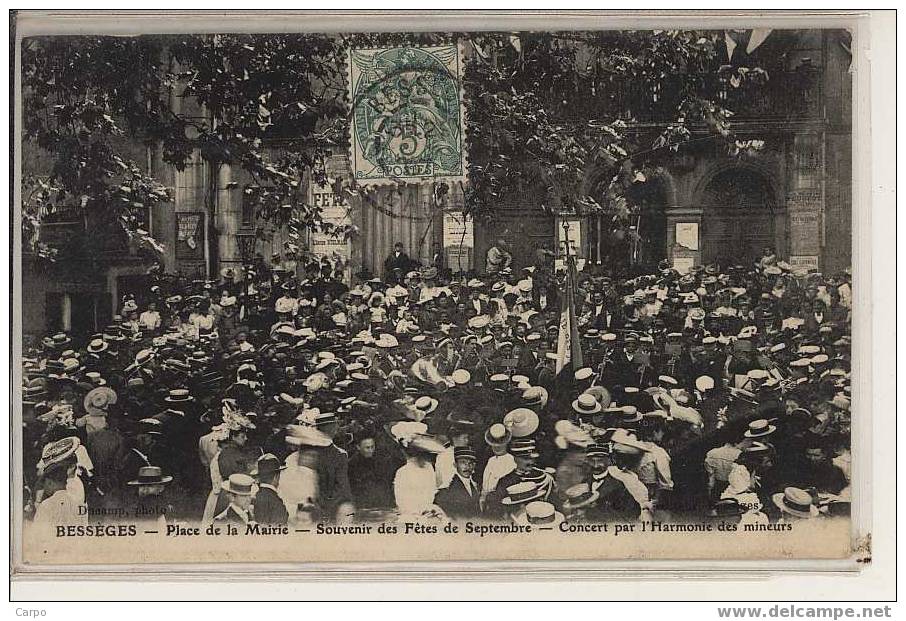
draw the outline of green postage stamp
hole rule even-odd
[[[436,179],[463,180],[466,168],[464,113],[461,84],[462,68],[462,53],[456,44],[427,47],[404,47],[350,50],[349,73],[352,106],[351,131],[351,162],[356,179],[361,183],[377,184],[428,181]]]

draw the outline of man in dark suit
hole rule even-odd
[[[607,386],[639,386],[638,364],[634,361],[638,348],[638,338],[633,334],[629,334],[624,337],[623,347],[614,351],[610,364],[605,366],[602,375],[602,383]]]
[[[355,454],[349,458],[348,477],[355,505],[361,508],[386,508],[395,506],[392,483],[395,472],[403,464],[385,447],[379,447],[372,432],[366,430],[357,438]]]
[[[435,497],[435,503],[452,519],[470,519],[478,516],[480,512],[479,501],[481,492],[480,487],[472,478],[477,460],[477,456],[474,450],[470,446],[454,447],[454,456],[456,471],[448,487],[439,490]]]
[[[824,323],[831,320],[831,318],[823,301],[819,300],[815,300],[811,311],[804,315],[804,319],[803,332],[807,334],[816,334]]]
[[[605,301],[604,293],[600,291],[596,291],[593,295],[593,299],[585,311],[588,313],[589,321],[586,327],[596,329],[602,332],[610,332],[620,327],[617,324],[617,317],[613,311],[609,309]]]
[[[250,508],[254,486],[254,481],[251,476],[236,472],[223,482],[221,495],[225,498],[226,507],[212,518],[214,523],[231,524],[243,527],[251,522]]]
[[[468,317],[480,315],[488,315],[490,312],[490,306],[487,300],[481,298],[481,290],[477,288],[473,288],[470,292],[468,301],[465,302],[465,309]]]
[[[252,502],[254,521],[260,524],[275,525],[285,525],[288,520],[288,513],[282,499],[279,495],[276,487],[280,471],[285,468],[274,454],[266,454],[258,459],[256,466],[252,473],[258,479],[258,490]]]
[[[384,263],[385,275],[385,281],[390,282],[401,282],[403,275],[411,269],[412,265],[412,261],[404,251],[402,242],[395,242],[393,251],[387,258]]]
[[[314,447],[317,457],[317,465],[319,497],[320,506],[328,521],[338,520],[342,521],[355,513],[348,473],[349,457],[347,451],[337,446],[332,441],[330,445]],[[316,428],[333,439],[339,431],[338,421],[335,413],[324,412],[317,416]]]

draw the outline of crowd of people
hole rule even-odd
[[[564,273],[543,262],[520,270],[496,256],[489,273],[457,275],[432,267],[415,269],[399,245],[386,262],[384,279],[366,278],[350,287],[337,278],[330,263],[257,260],[209,282],[153,271],[148,290],[132,292],[105,330],[76,342],[66,333],[51,334],[25,345],[22,392],[26,515],[34,523],[54,526],[116,521],[303,525],[404,520],[484,520],[520,524],[560,522],[704,521],[717,519],[769,529],[795,521],[848,515],[850,475],[850,367],[852,295],[849,272],[832,275],[796,270],[770,253],[750,265],[705,265],[681,274],[664,262],[649,274],[618,275],[593,266],[578,274],[574,303],[580,336],[565,367],[560,333]]]

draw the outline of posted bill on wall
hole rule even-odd
[[[827,222],[844,222],[853,167],[843,156],[825,161],[824,132],[801,139],[801,128],[827,122],[836,145],[852,138],[848,85],[858,71],[847,29],[713,29],[622,31],[576,17],[568,33],[533,27],[437,33],[414,27],[396,32],[293,33],[249,33],[123,36],[102,19],[98,36],[49,34],[48,23],[20,22],[17,148],[23,192],[14,212],[22,277],[17,280],[13,415],[16,569],[28,572],[56,566],[202,563],[581,560],[864,560],[869,553],[853,521],[853,421],[869,415],[853,394],[851,247],[828,247]],[[374,185],[423,190],[425,213],[380,213]],[[289,225],[309,232],[290,253],[262,256],[248,240]],[[815,178],[835,185],[833,203],[816,191],[803,212],[798,186],[804,161]],[[528,215],[538,224],[531,240],[500,239],[493,233]],[[236,208],[232,189],[255,185],[255,203]],[[565,353],[558,333],[562,312],[576,318]],[[341,238],[325,233],[324,222],[349,232]],[[463,204],[444,208],[454,189]]]

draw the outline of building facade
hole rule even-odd
[[[244,174],[225,165],[214,169],[197,156],[181,171],[165,163],[153,148],[140,147],[149,172],[173,190],[173,203],[149,210],[149,232],[163,244],[162,268],[202,279],[218,280],[223,269],[238,268],[249,253],[270,257],[301,246],[329,258],[349,281],[383,274],[383,263],[397,241],[412,258],[424,265],[441,262],[455,272],[482,271],[487,250],[500,239],[508,240],[517,267],[531,265],[540,247],[560,248],[566,220],[573,249],[588,265],[627,262],[650,267],[665,258],[682,271],[700,263],[740,264],[756,259],[768,248],[793,265],[834,273],[851,264],[852,204],[852,81],[847,34],[836,30],[807,30],[774,33],[758,50],[770,67],[768,82],[754,101],[726,102],[734,110],[733,129],[740,139],[764,141],[761,151],[742,157],[729,154],[725,144],[702,130],[687,148],[655,158],[647,179],[629,197],[639,207],[632,223],[638,242],[616,239],[608,232],[608,214],[563,214],[558,218],[545,211],[532,188],[502,199],[494,208],[494,221],[471,223],[462,219],[463,187],[415,184],[336,194],[332,185],[321,187],[303,179],[307,200],[322,207],[325,221],[352,225],[355,231],[347,240],[316,232],[299,237],[257,221]],[[140,289],[151,263],[125,244],[116,241],[95,274],[72,272],[23,257],[25,330],[38,334],[52,328],[88,333],[102,328],[116,311],[124,293]],[[609,172],[590,169],[586,175],[588,195],[601,197]],[[345,153],[337,153],[328,164],[329,177],[350,177]],[[191,103],[171,95],[173,110],[184,113]],[[643,119],[631,119],[640,132],[657,128]],[[745,52],[731,49],[730,61]]]

